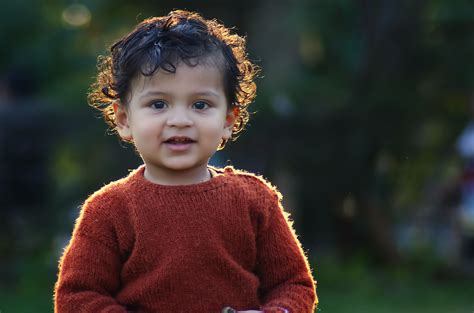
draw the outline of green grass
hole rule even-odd
[[[11,266],[16,275],[17,280],[9,282],[4,281],[0,282],[0,313],[46,313],[53,312],[53,299],[52,301],[53,288],[56,277],[56,271],[55,266],[56,262],[51,262],[49,254],[43,255],[30,256],[16,260]]]
[[[341,313],[345,312],[360,313],[474,313],[474,278],[455,275],[444,275],[435,279],[434,272],[421,267],[417,270],[404,267],[381,269],[372,268],[365,262],[352,261],[347,263],[336,262],[327,260],[321,262],[316,268],[316,277],[318,281],[317,293],[320,301],[317,312],[322,313]]]

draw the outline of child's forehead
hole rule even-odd
[[[176,85],[190,89],[196,88],[198,89],[209,88],[218,90],[223,89],[224,83],[224,77],[222,69],[218,65],[208,62],[191,63],[191,65],[189,65],[184,62],[180,62],[174,65],[174,71],[169,71],[162,68],[159,68],[150,75],[145,75],[141,72],[136,75],[130,85],[132,93],[138,92],[139,93],[151,88],[156,89],[164,89],[172,88]]]

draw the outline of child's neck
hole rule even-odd
[[[183,170],[167,170],[157,169],[150,166],[145,166],[144,176],[147,180],[153,183],[163,185],[177,185],[189,185],[201,183],[209,180],[213,177],[209,169],[206,164],[206,166],[193,169]]]

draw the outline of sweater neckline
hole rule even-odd
[[[144,173],[145,169],[145,165],[142,165],[139,167],[130,174],[132,180],[136,182],[140,186],[146,189],[154,191],[161,191],[177,193],[196,193],[209,190],[215,189],[225,184],[225,177],[229,174],[235,172],[231,166],[227,166],[224,168],[218,168],[211,166],[207,166],[213,173],[213,177],[206,181],[194,184],[186,185],[168,185],[158,184],[150,181],[145,178]]]

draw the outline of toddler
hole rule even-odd
[[[312,313],[317,302],[314,283],[307,260],[281,204],[281,195],[273,186],[259,176],[228,166],[222,169],[207,165],[210,157],[243,129],[249,118],[247,107],[255,99],[257,67],[249,61],[245,49],[245,40],[214,20],[206,20],[196,13],[176,9],[166,16],[147,19],[111,47],[110,55],[99,59],[99,74],[89,96],[90,104],[101,110],[106,121],[123,140],[133,144],[144,163],[124,178],[106,185],[87,199],[83,205],[71,239],[60,262],[58,279],[55,288],[55,312],[122,313],[179,313],[183,312],[214,313],[225,312]]]

